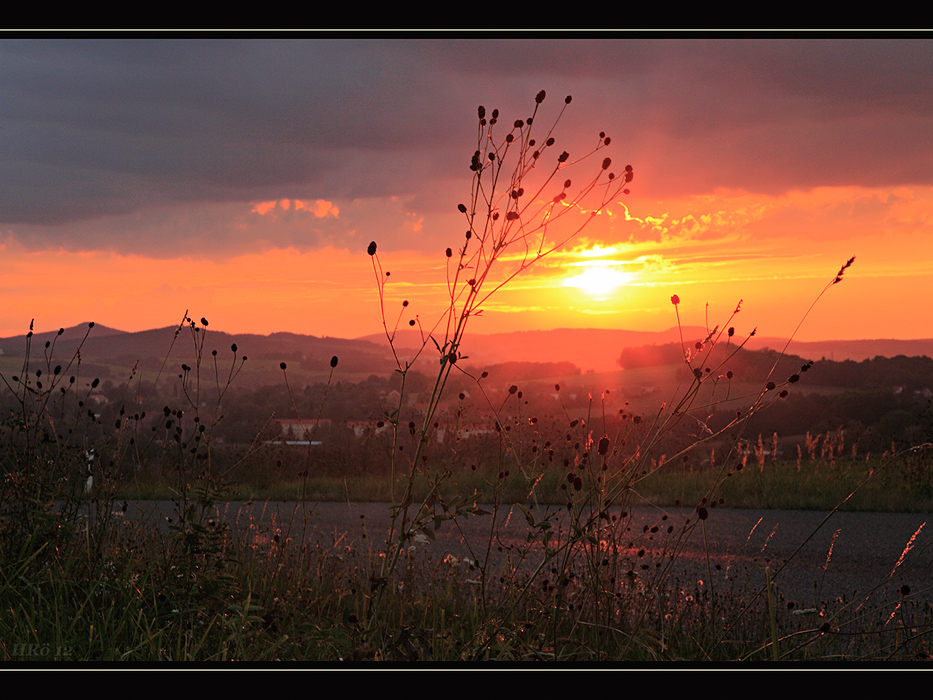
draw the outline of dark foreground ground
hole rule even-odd
[[[933,516],[921,514],[836,513],[827,518],[827,512],[712,509],[703,529],[696,528],[676,558],[676,575],[687,585],[712,578],[713,584],[754,591],[764,586],[766,568],[771,572],[781,593],[799,608],[818,607],[820,603],[843,597],[850,601],[872,593],[875,600],[900,597],[902,586],[908,585],[912,596],[933,601],[933,524],[925,525]],[[355,503],[231,502],[217,505],[216,517],[224,519],[233,529],[261,543],[275,536],[379,551],[388,530],[390,515],[389,504]],[[459,519],[456,526],[446,522],[434,539],[420,538],[412,547],[412,555],[442,559],[448,555],[476,560],[485,556],[494,515]],[[636,548],[646,548],[645,561],[655,564],[670,547],[663,533],[672,524],[676,530],[693,511],[681,509],[646,509],[636,513],[630,532]],[[497,536],[489,549],[497,563],[511,554],[513,563],[526,546],[528,527],[524,515],[517,508],[500,511],[496,516]],[[163,524],[173,515],[173,502],[131,502],[125,517]],[[540,549],[533,549],[523,565],[529,571],[540,558]],[[645,526],[661,525],[658,535],[643,533]]]

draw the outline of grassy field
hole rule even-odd
[[[919,456],[908,455],[888,463],[877,460],[841,460],[837,462],[779,462],[745,466],[721,483],[718,493],[725,507],[788,510],[832,510],[925,513],[933,513],[933,481],[928,460]],[[235,482],[227,485],[224,497],[230,500],[299,500],[319,502],[392,502],[392,489],[389,477],[355,475],[343,477],[298,477],[270,483]],[[505,503],[527,503],[531,500],[552,505],[566,502],[566,493],[561,488],[563,475],[555,471],[535,476],[532,482],[519,472],[500,479],[499,474],[465,471],[447,478],[438,489],[444,498],[451,499],[458,494],[475,494],[481,502],[496,499]],[[698,503],[718,485],[723,475],[713,466],[695,470],[659,469],[641,479],[633,489],[643,501],[667,507]],[[173,483],[140,478],[118,488],[114,495],[117,500],[171,500],[176,496]],[[413,498],[422,500],[431,492],[431,481],[424,476],[414,479]],[[404,482],[397,479],[396,488]]]
[[[511,551],[505,565],[493,542],[478,544],[476,560],[418,557],[415,544],[431,530],[429,522],[407,539],[390,577],[378,575],[388,553],[378,542],[350,544],[329,538],[250,538],[248,528],[236,534],[212,518],[214,499],[244,494],[217,491],[206,481],[178,497],[167,529],[122,521],[119,498],[90,498],[82,502],[86,513],[69,519],[50,508],[22,538],[5,540],[0,588],[0,657],[8,664],[100,663],[105,664],[260,662],[326,664],[483,662],[537,664],[751,663],[856,661],[870,664],[927,663],[933,658],[933,610],[916,595],[905,594],[899,604],[831,599],[799,615],[778,596],[678,580],[670,571],[640,568],[638,554],[627,547],[626,520],[594,522],[587,517],[584,498],[546,522],[531,523],[528,548],[543,548],[548,557],[540,567],[523,564],[523,551]],[[303,487],[321,497],[387,500],[386,481],[316,484],[310,479]],[[419,484],[412,498],[436,499],[450,516],[447,528],[471,514],[472,503],[456,500],[466,482],[450,485],[449,496]],[[680,479],[647,479],[641,496],[673,489],[665,498],[685,498],[690,489],[704,490],[704,479],[686,472]],[[787,484],[786,478],[747,475],[751,491],[770,505],[769,484]],[[491,496],[504,504],[523,492],[511,475]],[[548,534],[559,530],[572,535],[560,541]],[[680,534],[668,541],[672,559]]]

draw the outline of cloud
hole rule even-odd
[[[323,218],[328,217],[339,218],[339,209],[331,202],[321,199],[311,202],[300,200],[282,199],[256,203],[251,211],[262,216],[269,215],[277,219],[279,213],[288,211],[292,209],[296,212],[306,212],[316,218]]]
[[[7,39],[0,48],[0,230],[30,247],[213,256],[272,247],[357,246],[359,239],[379,238],[383,247],[435,249],[457,230],[452,208],[469,193],[469,157],[475,145],[477,104],[500,108],[508,118],[526,117],[538,89],[548,90],[543,119],[555,119],[566,93],[575,96],[556,133],[570,153],[586,153],[600,129],[614,137],[614,158],[634,164],[633,198],[685,198],[726,188],[775,197],[819,187],[890,188],[933,184],[930,139],[933,99],[926,88],[933,76],[933,45],[926,41],[873,39],[812,40],[601,38],[354,38],[330,37],[205,39],[201,38]],[[717,222],[684,212],[675,227],[692,236],[711,231]],[[260,216],[257,202],[278,202]],[[320,216],[319,201],[333,207]]]

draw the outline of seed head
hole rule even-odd
[[[536,96],[535,100],[536,104],[541,104],[544,100],[546,96],[546,92],[542,89]]]
[[[338,358],[337,356],[333,356],[330,361],[330,364],[331,368],[335,368],[337,366],[338,362]]]
[[[841,282],[843,277],[844,271],[854,263],[855,257],[852,257],[841,267],[834,280],[833,283],[834,284]]]
[[[598,442],[597,449],[598,454],[602,456],[606,455],[608,452],[610,442],[608,436],[602,436]]]
[[[367,251],[370,256],[374,256],[376,252],[377,248],[377,245],[375,241],[372,241],[369,245]]]
[[[676,306],[680,303],[680,301],[679,296],[675,294],[671,296],[671,303]]]

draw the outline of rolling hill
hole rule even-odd
[[[84,324],[56,331],[35,333],[28,339],[32,361],[45,362],[44,355],[52,354],[51,364],[67,365],[80,347],[80,360],[86,372],[114,381],[124,381],[135,368],[146,380],[175,379],[183,363],[195,367],[199,345],[203,364],[212,371],[216,360],[219,375],[226,376],[235,356],[238,364],[247,357],[237,383],[251,387],[282,384],[281,362],[287,363],[290,382],[303,383],[319,381],[329,374],[331,356],[339,357],[338,380],[357,382],[371,375],[388,376],[397,368],[389,345],[382,334],[346,339],[281,332],[268,335],[226,333],[210,328],[168,327],[137,332],[127,332],[97,324]],[[563,329],[468,336],[461,348],[466,364],[475,367],[513,363],[572,363],[583,373],[611,373],[621,371],[619,360],[623,348],[680,343],[681,330],[672,328],[656,332],[590,329]],[[793,342],[787,351],[802,358],[861,361],[878,356],[933,356],[933,339],[907,340],[888,339],[805,342]],[[5,372],[19,368],[27,348],[26,335],[0,339],[0,366]],[[400,331],[394,347],[403,361],[413,358],[422,342],[417,331]],[[784,349],[785,340],[755,336],[744,347],[749,350]],[[681,331],[688,347],[706,336],[705,328],[685,327]],[[436,351],[430,342],[416,369],[429,373]]]

